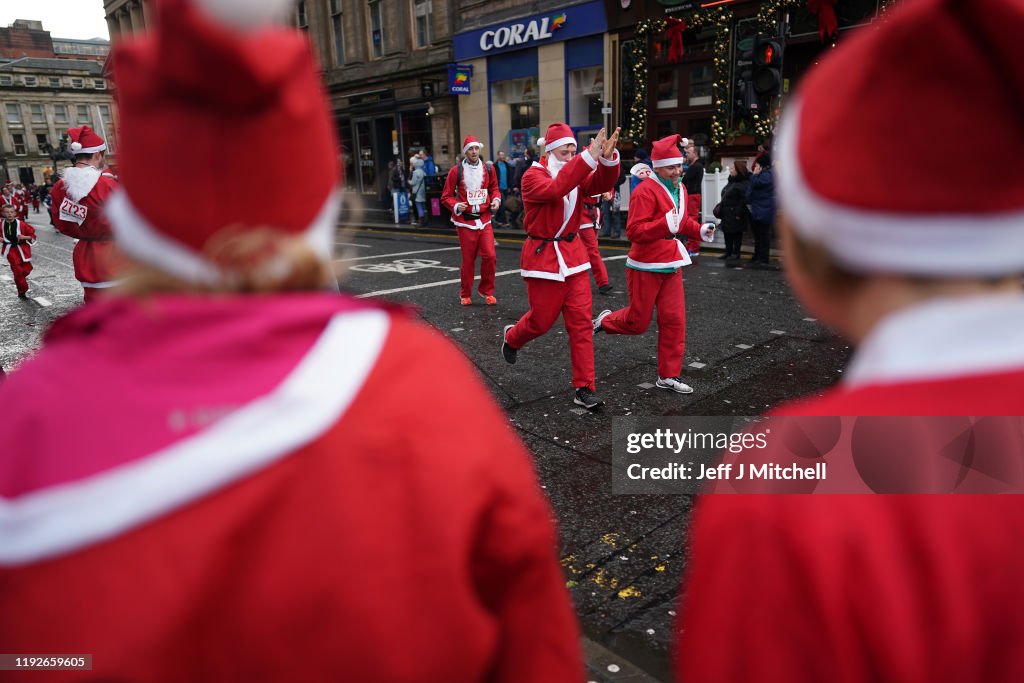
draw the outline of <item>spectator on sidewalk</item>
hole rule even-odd
[[[745,160],[736,160],[730,168],[730,175],[717,208],[716,216],[721,221],[718,227],[723,233],[726,247],[723,255],[718,258],[728,261],[727,264],[733,265],[740,260],[743,235],[750,224],[750,215],[747,205],[747,191],[750,175]]]
[[[776,211],[774,175],[772,169],[772,154],[766,151],[755,160],[746,199],[749,208],[754,239],[754,252],[750,260],[751,265],[764,266],[769,265],[772,231]]]
[[[498,151],[497,160],[493,162],[493,167],[497,174],[498,185],[501,195],[501,204],[495,217],[495,222],[499,228],[508,228],[508,220],[504,206],[505,202],[508,198],[513,178],[513,166],[508,162],[504,151]]]
[[[334,120],[306,34],[285,24],[294,7],[285,0],[238,4],[219,0],[156,0],[152,30],[115,45],[111,57],[119,104],[118,149],[122,187],[107,206],[120,244],[132,263],[131,276],[116,293],[54,322],[41,349],[0,385],[5,447],[0,469],[0,642],[14,652],[40,652],[43,644],[92,654],[92,671],[49,674],[47,680],[200,681],[506,682],[559,683],[584,680],[577,623],[556,552],[557,535],[528,453],[466,356],[442,334],[398,307],[335,293],[331,267],[341,192]],[[203,145],[216,139],[224,163],[198,165],[186,142]],[[409,396],[417,388],[428,389],[433,410]],[[286,154],[288,163],[266,163],[275,154]]]
[[[428,221],[426,203],[426,177],[423,169],[424,165],[423,159],[417,156],[412,159],[412,163],[413,171],[410,183],[412,196],[416,209],[419,224],[424,227]]]

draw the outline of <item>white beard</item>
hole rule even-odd
[[[547,159],[547,167],[552,177],[557,177],[560,170],[569,162],[557,160],[553,155],[549,155]]]
[[[481,161],[474,165],[464,161],[463,166],[464,172],[463,177],[467,192],[481,189],[483,178],[483,162]]]
[[[62,172],[61,177],[64,181],[67,195],[76,202],[81,201],[94,188],[101,176],[102,172],[98,169],[91,166],[84,167],[71,167],[66,169]]]

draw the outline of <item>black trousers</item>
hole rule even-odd
[[[726,248],[726,254],[727,258],[739,258],[741,254],[741,249],[743,237],[743,232],[723,232],[724,236]]]
[[[754,253],[751,260],[753,262],[769,263],[770,252],[771,223],[753,220],[751,223],[754,236]]]

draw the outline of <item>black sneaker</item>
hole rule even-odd
[[[574,403],[583,407],[589,410],[596,408],[604,403],[593,391],[585,387],[576,388],[574,399]]]
[[[508,331],[514,327],[514,323],[509,325],[506,325],[503,331],[503,340],[501,348],[502,355],[505,361],[510,364],[516,364],[518,349],[513,348],[508,344],[506,339]]]
[[[609,283],[599,287],[598,290],[599,294],[604,295],[610,295],[614,288],[612,284]]]

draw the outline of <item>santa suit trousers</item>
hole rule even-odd
[[[483,296],[493,296],[495,289],[496,256],[494,235],[491,224],[480,230],[458,227],[457,231],[462,255],[461,272],[461,298],[470,298],[475,274],[475,263],[478,256],[481,261],[480,271],[481,279],[478,291]]]
[[[602,330],[612,334],[637,335],[644,333],[650,325],[653,311],[657,307],[658,339],[658,371],[661,378],[677,377],[681,375],[685,346],[685,304],[683,282],[681,272],[669,273],[646,272],[627,267],[626,274],[629,304],[602,319]]]
[[[27,279],[33,268],[32,263],[24,261],[17,249],[12,247],[8,253],[7,258],[9,262],[18,294],[24,294],[29,290]]]
[[[506,340],[512,348],[518,349],[547,332],[561,313],[569,339],[574,388],[585,387],[594,390],[595,374],[592,325],[592,302],[589,276],[585,271],[567,277],[565,282],[536,278],[525,278],[530,309],[506,335]]]
[[[687,196],[687,215],[694,218],[698,223],[702,223],[701,214],[701,194],[691,194]],[[688,237],[685,245],[688,252],[695,253],[699,251],[701,246],[701,239],[692,237]]]
[[[578,235],[587,249],[590,264],[597,286],[600,287],[609,283],[609,278],[607,270],[599,251],[598,240],[596,228],[592,229],[588,228],[579,230]]]

